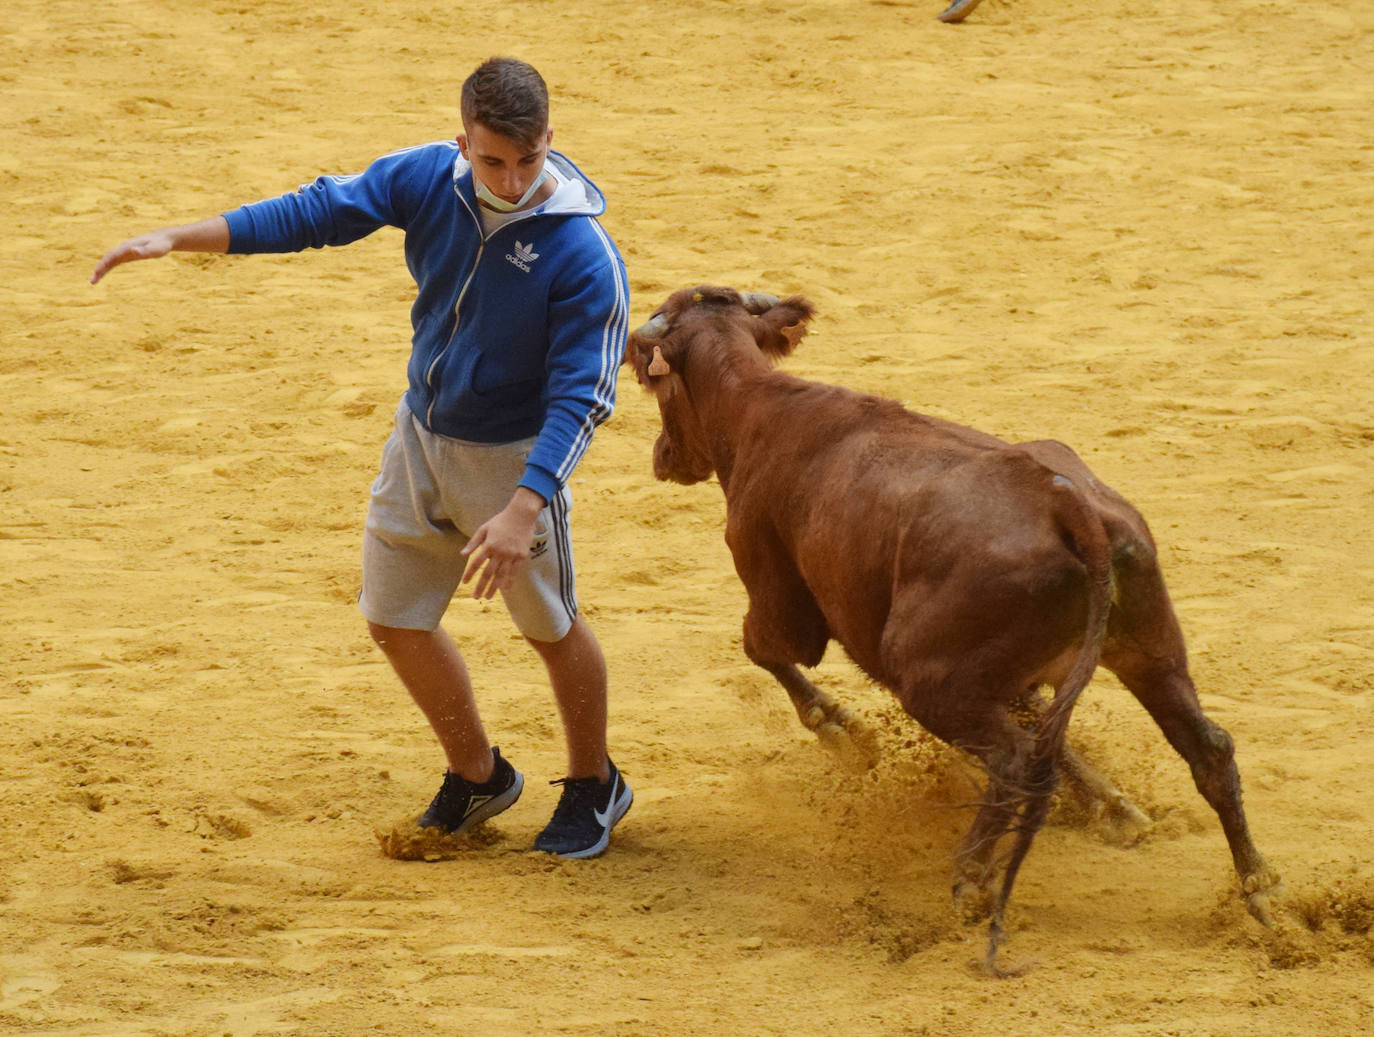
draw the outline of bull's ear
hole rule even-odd
[[[799,296],[793,296],[778,303],[755,319],[755,336],[760,349],[771,357],[783,357],[792,353],[806,332],[808,323],[814,313],[814,308],[809,301]]]
[[[663,356],[660,341],[643,337],[632,333],[628,338],[626,351],[623,363],[632,367],[640,384],[646,388],[653,389],[659,378],[663,375],[671,373],[671,368]]]

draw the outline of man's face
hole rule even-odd
[[[535,145],[524,144],[494,132],[480,123],[475,122],[456,138],[463,156],[472,165],[474,173],[493,194],[511,204],[517,203],[542,170],[551,145],[553,132],[551,127],[546,129]],[[546,192],[542,190],[527,204],[538,204]],[[552,193],[552,185],[546,185],[547,193]]]

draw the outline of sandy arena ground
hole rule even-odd
[[[0,1032],[67,1035],[838,1034],[1345,1035],[1368,1031],[1374,1011],[1374,807],[1367,792],[1374,709],[1374,346],[1369,315],[1374,269],[1374,4],[987,1],[963,27],[938,24],[939,0],[369,3],[9,0],[0,19],[0,175],[9,229],[0,239],[0,713]],[[885,758],[872,772],[851,771],[798,725],[783,694],[739,650],[744,598],[723,543],[719,488],[656,484],[649,469],[657,409],[623,371],[620,408],[574,479],[581,592],[613,670],[613,751],[638,794],[604,859],[562,864],[527,849],[554,805],[563,759],[558,723],[537,662],[496,608],[458,601],[447,621],[467,649],[493,736],[528,776],[526,796],[461,853],[429,863],[388,859],[375,837],[428,802],[443,768],[431,735],[369,641],[354,604],[364,503],[404,375],[410,286],[394,231],[328,254],[243,258],[177,256],[85,283],[96,258],[124,237],[285,191],[321,172],[354,172],[379,153],[456,133],[458,84],[475,63],[496,52],[529,58],[551,82],[557,143],[602,185],[631,274],[637,323],[673,288],[705,281],[813,298],[821,315],[788,370],[877,392],[1008,437],[1065,439],[1152,520],[1207,710],[1235,736],[1255,838],[1287,883],[1273,932],[1244,915],[1218,824],[1144,711],[1105,674],[1086,693],[1071,730],[1156,822],[1143,843],[1119,847],[1061,807],[1027,859],[1011,910],[1008,961],[1038,961],[1027,977],[994,982],[976,974],[984,933],[957,920],[949,898],[950,855],[970,817],[971,774],[833,652],[819,680],[881,729]]]

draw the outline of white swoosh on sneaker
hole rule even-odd
[[[618,774],[608,803],[608,807],[604,812],[594,809],[593,814],[600,826],[604,829],[608,828],[617,818],[615,812],[618,797],[615,793],[619,789],[623,787]]]
[[[472,796],[463,815],[464,819],[470,816],[474,811],[483,806],[495,797],[490,795],[486,796]]]

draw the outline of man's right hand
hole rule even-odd
[[[159,258],[173,250],[175,242],[171,229],[164,229],[127,240],[105,254],[97,264],[90,278],[92,284],[98,283],[111,268],[130,261]]]
[[[227,251],[229,243],[229,231],[227,221],[220,215],[194,224],[165,228],[127,240],[105,254],[97,264],[90,278],[91,284],[96,284],[114,267],[133,261],[160,258],[172,251],[189,251],[223,253]]]

